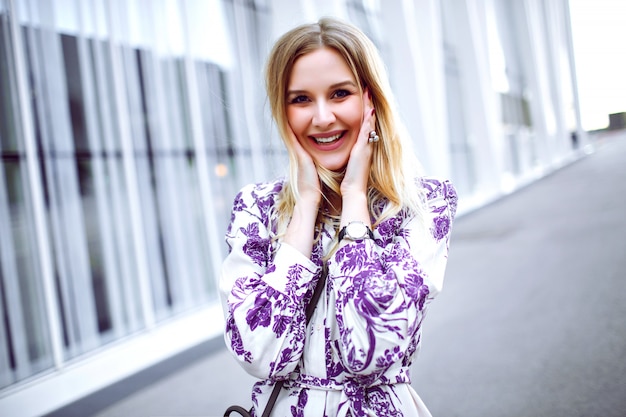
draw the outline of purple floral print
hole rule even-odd
[[[374,239],[346,243],[334,252],[327,261],[328,273],[325,288],[309,325],[305,329],[305,309],[321,273],[323,256],[335,242],[335,230],[327,225],[316,231],[318,237],[309,259],[289,245],[275,238],[276,215],[273,207],[283,186],[282,180],[245,186],[235,198],[226,237],[229,253],[223,264],[220,285],[226,313],[225,337],[228,347],[247,372],[259,378],[252,391],[254,410],[263,410],[276,380],[284,380],[284,388],[274,408],[274,415],[297,416],[398,416],[430,415],[410,385],[409,369],[420,344],[422,324],[428,304],[441,290],[447,257],[451,226],[456,211],[457,195],[452,183],[424,177],[419,183],[423,187],[428,209],[423,217],[411,216],[406,209],[382,222],[374,229]],[[382,212],[385,204],[383,200],[377,209]]]

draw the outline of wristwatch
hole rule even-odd
[[[364,223],[360,221],[352,221],[342,228],[338,236],[339,242],[345,238],[353,241],[360,240],[368,238],[370,239],[374,239],[373,233],[371,229]]]

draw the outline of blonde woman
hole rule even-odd
[[[456,193],[450,182],[421,176],[407,137],[397,117],[392,94],[380,56],[370,40],[360,30],[342,21],[326,18],[312,24],[300,26],[283,35],[272,48],[266,68],[266,85],[272,114],[290,157],[289,178],[245,186],[235,199],[226,239],[230,252],[224,262],[220,284],[226,316],[226,344],[246,371],[261,380],[252,388],[253,415],[261,415],[277,382],[282,381],[272,411],[273,416],[427,416],[431,415],[411,386],[409,369],[420,344],[422,321],[428,304],[441,289],[447,257],[450,228],[456,209]],[[304,314],[317,284],[324,286],[309,324]]]

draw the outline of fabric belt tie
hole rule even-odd
[[[368,392],[369,389],[384,385],[404,384],[405,383],[410,384],[410,378],[407,370],[403,370],[396,376],[393,381],[379,378],[371,383],[364,384],[355,379],[347,379],[342,382],[338,382],[332,379],[321,378],[297,373],[286,383],[289,385],[312,389],[330,391],[343,391],[348,401],[340,404],[339,411],[345,408],[350,410],[350,414],[354,417],[366,417],[368,414],[367,408]],[[340,411],[337,415],[344,415]]]

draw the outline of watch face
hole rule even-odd
[[[364,224],[359,222],[355,222],[349,224],[346,229],[347,235],[352,239],[360,239],[364,238],[367,234],[367,226]]]

